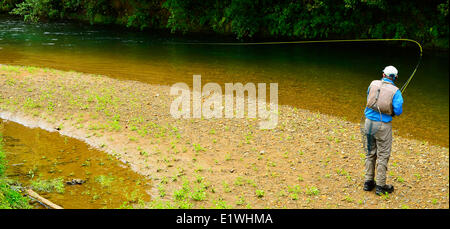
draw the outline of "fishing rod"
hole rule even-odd
[[[416,44],[419,48],[420,53],[418,61],[412,73],[400,90],[403,93],[410,82],[414,76],[421,62],[422,58],[423,49],[420,43],[414,40],[410,39],[396,38],[390,39],[359,39],[337,40],[320,40],[298,41],[272,42],[259,42],[229,43],[225,42],[211,43],[191,42],[193,43],[183,43],[181,44],[198,45],[219,45],[236,46],[259,45],[269,45],[292,44],[302,44],[323,43],[339,43],[362,42],[376,42],[399,41],[403,41],[410,42]]]

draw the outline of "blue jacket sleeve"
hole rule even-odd
[[[393,101],[393,107],[394,115],[398,116],[402,114],[403,110],[402,105],[403,107],[403,98],[400,90],[399,90],[394,94]]]

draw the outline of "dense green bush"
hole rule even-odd
[[[0,209],[25,209],[30,208],[27,198],[22,196],[19,192],[11,188],[7,181],[7,180],[0,178]]]
[[[4,0],[0,5],[0,10],[9,11],[14,14],[23,16],[26,21],[65,19],[87,20],[93,23],[113,23],[140,29],[150,28],[154,29],[166,28],[173,32],[213,32],[221,34],[232,34],[238,39],[250,39],[255,36],[259,38],[308,39],[349,38],[408,38],[417,40],[427,45],[448,48],[448,36],[449,32],[448,19],[448,0],[414,0],[404,1],[382,0],[286,0],[282,1],[270,0],[226,0],[218,1],[174,0],[58,0]]]
[[[16,0],[4,0],[0,1],[0,12],[8,12],[13,9],[16,5],[18,1]]]
[[[167,26],[173,30],[187,31],[199,24],[217,32],[232,32],[238,39],[247,38],[257,35],[265,37],[277,37],[311,39],[342,38],[411,38],[422,42],[435,44],[440,42],[439,46],[448,46],[448,1],[420,1],[416,0],[406,1],[372,0],[345,0],[341,1],[329,0],[275,1],[269,0],[231,0],[203,3],[197,6],[196,10],[192,10],[193,1],[167,0],[163,6],[168,9],[171,14]]]

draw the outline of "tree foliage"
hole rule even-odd
[[[87,20],[93,23],[114,23],[130,27],[141,29],[149,28],[156,29],[166,28],[173,32],[213,32],[221,34],[232,34],[238,39],[250,39],[254,37],[262,37],[296,39],[357,38],[407,38],[414,39],[426,44],[448,48],[448,36],[449,32],[448,21],[448,0],[414,0],[404,1],[382,0],[230,0],[210,0],[204,1],[186,0],[28,0],[4,0],[0,5],[0,10],[9,11],[13,14],[20,15],[27,21],[66,19],[76,19]]]

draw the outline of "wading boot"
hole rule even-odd
[[[366,191],[371,191],[375,188],[376,184],[374,180],[368,180],[370,181],[365,181],[363,190]]]
[[[394,191],[394,187],[391,185],[386,185],[382,186],[376,185],[376,194],[378,195],[382,195],[386,193],[392,193]]]

